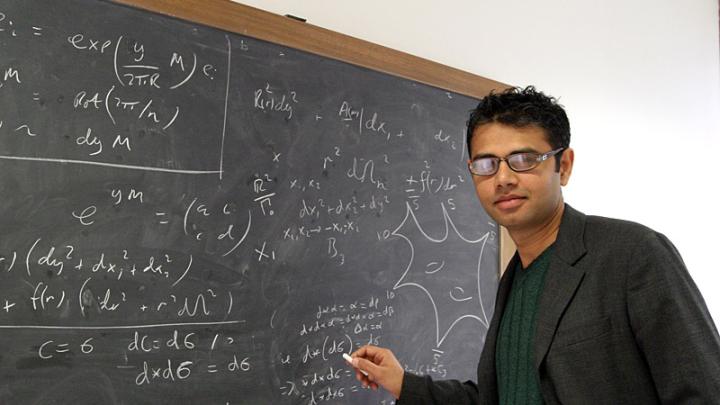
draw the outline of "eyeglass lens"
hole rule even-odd
[[[497,157],[488,157],[476,159],[471,162],[471,171],[477,174],[484,175],[490,175],[497,172],[501,160],[505,160],[512,170],[517,171],[526,171],[530,170],[539,164],[539,154],[531,153],[517,153],[508,156],[506,159],[502,159]]]

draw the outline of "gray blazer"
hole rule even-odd
[[[539,304],[533,355],[542,395],[546,404],[720,404],[720,338],[702,297],[676,249],[666,237],[644,226],[629,222],[586,215],[566,205]],[[499,283],[495,309],[477,370],[477,382],[438,381],[405,373],[400,399],[402,404],[497,404],[498,398],[495,365],[495,347],[500,320],[510,291],[518,257],[516,253]]]

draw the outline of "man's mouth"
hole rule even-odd
[[[494,203],[498,208],[503,209],[510,209],[515,208],[522,204],[527,198],[521,196],[515,195],[505,195],[507,196],[502,196],[496,199]]]

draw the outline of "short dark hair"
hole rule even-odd
[[[482,125],[490,123],[498,123],[519,128],[530,126],[536,126],[544,130],[548,141],[553,149],[562,148],[568,148],[570,143],[570,125],[565,111],[555,98],[536,90],[534,86],[529,86],[524,88],[516,87],[509,88],[500,93],[492,91],[488,95],[481,99],[477,107],[472,111],[467,124],[467,145],[469,153],[472,154],[470,147],[472,137],[476,128]],[[556,155],[558,170],[561,155]]]

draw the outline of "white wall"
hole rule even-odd
[[[720,247],[720,110],[720,53],[717,0],[549,0],[543,1],[493,0],[400,1],[372,0],[353,2],[334,0],[242,0],[246,4],[279,14],[291,14],[306,18],[309,23],[380,44],[513,85],[533,85],[561,99],[570,116],[576,160],[573,177],[565,192],[566,201],[584,212],[633,220],[665,233],[680,250],[717,323],[720,323],[720,267],[712,252]]]

